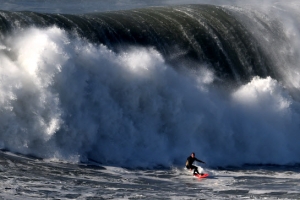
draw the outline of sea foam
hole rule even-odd
[[[1,65],[0,107],[1,147],[9,150],[26,154],[32,154],[43,158],[84,161],[91,160],[113,165],[150,167],[162,165],[184,164],[184,160],[193,150],[197,156],[211,165],[237,165],[247,163],[268,163],[283,164],[299,162],[297,143],[299,136],[297,129],[299,123],[298,108],[282,84],[269,77],[263,78],[255,77],[248,83],[225,91],[214,85],[214,73],[205,65],[198,65],[198,70],[176,70],[164,61],[162,55],[153,48],[145,48],[130,46],[117,54],[103,45],[96,45],[76,36],[71,36],[63,30],[56,27],[51,27],[46,29],[30,28],[16,31],[9,37],[2,40],[0,53]]]

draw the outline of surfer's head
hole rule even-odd
[[[195,157],[195,153],[193,152],[192,151],[191,157]]]

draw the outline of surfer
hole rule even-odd
[[[193,152],[187,159],[186,164],[186,168],[192,170],[194,170],[193,174],[195,175],[196,174],[200,174],[198,171],[198,167],[194,166],[193,163],[195,161],[197,161],[205,164],[206,163],[200,160],[195,157],[195,153]]]

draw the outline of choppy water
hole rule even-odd
[[[190,172],[180,167],[173,167],[169,169],[131,169],[118,167],[94,165],[64,163],[21,156],[5,152],[1,152],[1,159],[0,163],[1,169],[0,175],[1,179],[0,190],[0,198],[5,199],[37,199],[41,198],[54,199],[298,199],[300,194],[299,189],[300,183],[299,174],[300,168],[296,166],[292,167],[268,166],[248,166],[237,168],[211,169],[209,168],[201,169],[210,174],[210,177],[203,179],[199,179],[192,176]]]

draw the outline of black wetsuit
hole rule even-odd
[[[199,174],[198,169],[196,166],[192,165],[194,161],[199,161],[197,162],[206,163],[200,160],[195,157],[194,158],[191,156],[190,155],[187,159],[186,164],[186,168],[189,169],[194,170],[193,174],[194,172],[194,174],[197,173]]]

